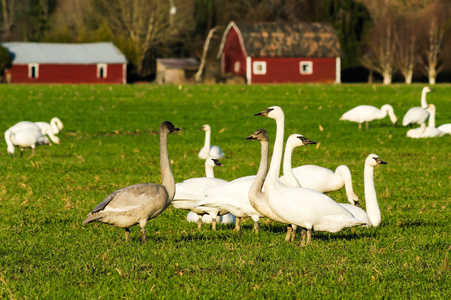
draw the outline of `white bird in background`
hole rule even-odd
[[[60,142],[59,138],[54,135],[59,132],[58,126],[57,124],[60,124],[62,129],[62,124],[60,120],[59,119],[59,123],[56,121],[54,121],[55,126],[45,122],[39,122],[21,121],[9,128],[13,133],[23,130],[30,129],[39,129],[42,133],[44,135],[48,136],[51,141],[57,144],[61,143]],[[56,128],[57,132],[54,132],[54,127]],[[57,119],[56,117],[51,120],[56,119]]]
[[[83,225],[92,222],[100,222],[122,228],[125,228],[125,237],[128,242],[130,233],[129,228],[139,223],[142,243],[146,243],[145,228],[148,220],[155,218],[161,214],[170,204],[175,194],[175,184],[173,175],[171,169],[168,152],[168,134],[181,130],[168,121],[164,121],[160,126],[160,166],[161,170],[162,184],[150,183],[144,183],[132,185],[113,192],[108,196],[88,214],[87,218],[83,221]]]
[[[273,212],[289,224],[293,224],[308,230],[307,233],[307,244],[310,243],[312,230],[320,231],[337,232],[346,227],[350,227],[366,225],[366,223],[355,218],[351,213],[329,197],[317,191],[298,187],[287,187],[279,182],[279,175],[283,149],[283,143],[279,142],[275,144],[270,166],[265,184],[265,194],[269,205]],[[276,120],[277,130],[276,140],[283,139],[283,127],[280,126],[280,116],[284,114],[281,108],[277,106],[273,106],[257,114]],[[305,143],[308,143],[308,138]]]
[[[198,155],[198,157],[202,159],[206,159],[211,156],[211,157],[218,158],[223,158],[224,154],[222,150],[219,146],[211,145],[210,146],[211,138],[211,128],[208,124],[204,124],[201,128],[200,130],[205,131],[205,140],[204,145],[200,151]]]
[[[41,130],[44,135],[48,135],[49,137],[54,143],[59,144],[60,141],[58,137],[54,135],[57,134],[61,131],[62,131],[64,127],[63,124],[59,118],[55,117],[51,119],[50,123],[44,122],[35,122],[35,124],[39,126]]]
[[[427,110],[429,114],[429,116],[428,127],[424,128],[421,128],[423,127],[408,130],[407,134],[405,135],[408,137],[415,138],[419,138],[440,137],[446,135],[447,133],[435,127],[435,115],[436,109],[434,104],[429,104]]]
[[[366,211],[365,211],[359,207],[350,204],[344,203],[339,205],[345,208],[353,214],[355,218],[364,222],[365,222],[367,227],[377,227],[381,222],[381,212],[378,204],[376,191],[374,184],[374,167],[380,164],[388,164],[382,160],[375,154],[371,154],[367,156],[365,161],[364,172],[364,190],[366,207]]]
[[[361,105],[354,108],[346,112],[341,116],[339,120],[344,120],[359,123],[359,130],[363,122],[367,123],[366,124],[366,128],[368,128],[368,122],[379,119],[385,118],[388,114],[391,121],[396,127],[397,123],[397,118],[395,114],[392,105],[386,104],[379,109],[376,107],[368,105]]]
[[[25,128],[27,129],[18,130],[14,131],[9,128],[4,134],[7,145],[7,150],[11,157],[12,157],[15,151],[15,147],[19,147],[21,151],[21,156],[22,156],[25,148],[31,148],[33,157],[35,153],[35,147],[40,145],[49,144],[49,141],[47,137],[43,135],[39,128]]]
[[[404,116],[403,119],[402,125],[405,126],[409,125],[411,126],[417,124],[421,126],[423,133],[426,127],[426,122],[429,117],[430,114],[428,110],[427,111],[428,105],[426,99],[426,95],[428,92],[432,92],[432,90],[428,87],[424,87],[422,91],[421,100],[421,107],[414,107],[410,108]]]

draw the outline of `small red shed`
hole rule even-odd
[[[327,23],[303,23],[289,24],[270,22],[231,22],[224,32],[218,56],[221,60],[222,74],[232,74],[245,77],[248,84],[258,83],[341,83],[340,71],[340,47],[338,38],[332,26]]]
[[[10,83],[67,83],[72,84],[89,83],[126,84],[126,67],[127,61],[125,57],[115,45],[109,42],[76,44],[13,42],[5,42],[1,44],[10,51],[12,58],[12,67],[5,72],[5,76]]]

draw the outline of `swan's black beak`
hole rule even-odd
[[[311,140],[300,135],[301,136],[296,137],[299,138],[301,140],[304,145],[311,144],[317,144],[317,142]]]
[[[354,205],[358,207],[360,207],[360,204],[358,200],[354,200]]]
[[[396,123],[395,121],[394,126],[397,127],[398,125],[397,121]]]
[[[249,140],[258,139],[254,136],[252,135],[245,138],[245,139]]]
[[[265,116],[267,117],[269,113],[273,110],[274,110],[273,108],[269,108],[265,110],[258,113],[254,114],[254,116]]]
[[[213,159],[215,158],[212,159],[216,167],[217,166],[223,167],[222,163],[217,159]]]
[[[388,163],[384,161],[378,157],[373,157],[374,161],[375,160],[377,164],[386,164]]]

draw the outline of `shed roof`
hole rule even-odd
[[[158,58],[157,61],[163,65],[168,69],[196,69],[200,66],[199,65],[198,61],[194,58]]]
[[[64,64],[82,64],[105,63],[127,63],[127,60],[118,48],[111,42],[89,43],[78,44],[60,43],[45,43],[23,42],[5,42],[1,45],[8,49],[13,56],[13,64],[43,63]]]
[[[231,22],[224,33],[223,39],[218,56],[222,55],[223,48],[226,40],[227,35],[232,27],[235,27],[240,35],[246,55],[252,57],[336,57],[340,55],[340,47],[337,35],[333,27],[328,23],[297,23],[293,24],[270,22]]]

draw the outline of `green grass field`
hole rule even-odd
[[[3,131],[20,121],[48,121],[56,115],[64,122],[65,130],[59,134],[62,144],[37,147],[35,157],[28,149],[21,158],[18,151],[10,159],[4,140],[0,145],[0,299],[134,299],[153,298],[238,299],[245,298],[298,299],[372,299],[381,298],[404,299],[451,299],[451,207],[450,136],[427,139],[410,139],[405,136],[407,128],[392,126],[388,118],[370,123],[369,129],[359,130],[357,124],[337,120],[345,111],[359,104],[392,105],[400,123],[408,107],[419,106],[422,85],[295,85],[255,86],[195,85],[181,86],[131,85],[123,86],[81,85],[0,85],[0,127]],[[389,163],[375,168],[375,182],[383,223],[377,228],[352,228],[336,233],[314,232],[312,245],[301,247],[299,238],[293,243],[284,242],[285,226],[261,218],[261,232],[253,234],[251,220],[246,221],[241,233],[233,233],[232,225],[221,225],[215,233],[206,224],[200,232],[195,224],[186,222],[186,212],[170,207],[146,226],[148,244],[141,244],[138,227],[131,228],[131,242],[126,243],[123,229],[97,223],[81,226],[86,215],[112,191],[135,183],[160,181],[158,128],[162,121],[169,120],[182,129],[180,133],[169,136],[169,152],[176,183],[192,177],[204,176],[204,162],[196,157],[205,135],[197,129],[206,123],[212,126],[212,143],[220,145],[226,154],[223,168],[215,169],[215,176],[228,180],[257,173],[261,145],[244,139],[258,128],[268,129],[271,145],[274,140],[275,124],[273,120],[252,116],[272,105],[280,105],[285,111],[285,137],[292,133],[299,133],[317,142],[317,146],[301,147],[294,151],[293,165],[317,164],[334,170],[339,164],[346,164],[352,170],[354,188],[364,207],[363,168],[365,157],[373,152]],[[451,123],[451,85],[436,85],[434,93],[428,93],[428,102],[437,106],[436,124]],[[338,202],[346,202],[346,193],[342,190],[328,195]]]

